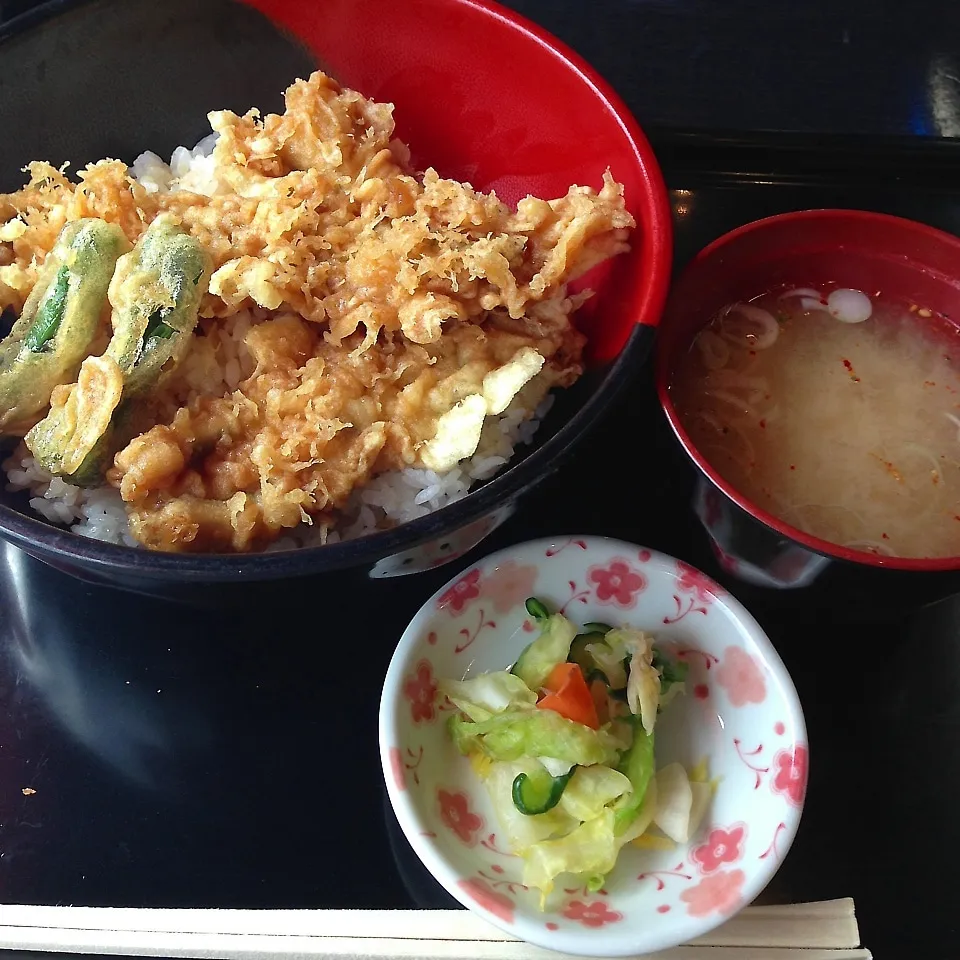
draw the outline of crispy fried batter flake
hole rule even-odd
[[[200,314],[205,318],[185,364],[193,378],[178,370],[130,419],[138,428],[108,474],[128,504],[134,535],[147,546],[166,550],[253,549],[314,516],[328,520],[357,487],[384,470],[431,463],[444,470],[472,452],[477,425],[458,438],[453,409],[472,409],[474,419],[502,411],[519,388],[542,393],[578,378],[583,340],[568,318],[578,301],[567,296],[566,284],[602,260],[624,251],[634,221],[623,205],[622,189],[607,172],[599,191],[577,185],[554,201],[528,197],[513,208],[429,169],[420,177],[408,168],[408,150],[395,139],[391,105],[371,102],[319,72],[290,86],[283,115],[212,113],[208,117],[219,138],[206,165],[157,188],[135,182],[122,162],[105,159],[82,170],[76,183],[48,163],[31,163],[26,187],[0,198],[0,307],[21,308],[64,222],[93,215],[118,223],[133,242],[159,213],[171,213],[211,253],[215,269]],[[247,330],[243,343],[256,369],[227,377],[213,344],[225,319],[252,309],[273,314]],[[199,370],[207,371],[216,391],[195,382]]]
[[[522,335],[501,327],[494,316],[486,325],[460,324],[448,330],[438,343],[425,348],[398,337],[372,351],[353,351],[360,334],[339,346],[325,341],[310,324],[290,313],[253,325],[244,340],[255,364],[254,373],[225,396],[195,396],[166,420],[134,439],[118,456],[109,475],[130,507],[135,536],[149,546],[169,550],[248,550],[301,523],[304,515],[324,515],[345,505],[353,489],[382,471],[418,465],[418,455],[435,435],[439,419],[464,398],[483,394],[485,379],[531,349],[548,360],[538,378],[541,395],[553,385],[567,383],[579,374],[579,365],[569,363],[564,355],[580,353],[581,339],[573,330],[544,330],[541,335]],[[182,519],[189,516],[200,518],[193,527]],[[242,510],[234,495],[244,493]]]
[[[634,222],[623,206],[620,187],[607,175],[599,194],[587,187],[572,187],[566,196],[549,202],[528,197],[515,212],[498,200],[428,170],[420,182],[404,166],[405,149],[393,141],[392,106],[370,102],[319,73],[288,88],[284,115],[210,113],[210,123],[220,136],[214,151],[214,196],[205,196],[175,183],[170,191],[149,195],[116,159],[87,166],[76,185],[46,162],[29,165],[30,183],[19,192],[0,197],[0,217],[25,224],[12,243],[13,261],[0,267],[0,306],[20,307],[35,280],[37,263],[49,252],[64,221],[94,215],[120,224],[132,242],[161,210],[173,212],[213,255],[216,268],[203,315],[224,317],[250,305],[293,310],[309,320],[326,325],[333,339],[348,337],[362,325],[368,333],[399,330],[416,343],[436,343],[446,320],[476,320],[494,307],[505,307],[513,318],[521,317],[529,303],[555,296],[563,284],[601,260],[626,249],[625,234]]]

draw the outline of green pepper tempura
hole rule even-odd
[[[94,218],[71,221],[63,228],[17,321],[0,346],[0,433],[21,435],[38,421],[47,408],[54,389],[73,380],[101,329],[101,316],[107,301],[108,287],[118,260],[131,246],[119,226]]]
[[[449,721],[450,736],[483,780],[513,852],[525,860],[523,883],[540,891],[542,906],[560,874],[571,874],[590,890],[600,890],[625,844],[664,849],[689,840],[700,823],[712,793],[704,764],[689,773],[677,762],[656,769],[655,728],[659,714],[684,688],[687,664],[670,659],[654,647],[654,637],[640,630],[588,622],[580,629],[535,597],[526,601],[526,611],[539,625],[540,633],[509,670],[487,673],[465,681],[440,681],[440,690],[459,710]]]
[[[107,279],[114,331],[104,355],[87,357],[80,366],[76,383],[48,395],[49,413],[26,434],[25,441],[40,467],[78,486],[98,485],[114,452],[112,438],[130,403],[149,391],[165,372],[169,372],[182,361],[198,318],[200,301],[207,289],[212,260],[195,239],[163,215],[152,222],[131,252],[111,262],[109,273],[101,278],[102,296],[107,296]],[[102,304],[96,304],[97,318]],[[88,282],[81,273],[80,283]]]

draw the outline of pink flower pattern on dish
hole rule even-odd
[[[743,852],[743,843],[747,829],[743,823],[732,825],[729,829],[716,828],[711,831],[703,844],[695,848],[691,854],[691,859],[700,869],[702,873],[709,873],[715,871],[725,863],[733,863],[740,859]]]
[[[735,911],[741,900],[741,889],[745,880],[744,870],[737,869],[730,871],[721,871],[705,877],[697,884],[680,893],[680,899],[686,903],[688,915],[695,917],[704,917],[714,912],[729,914]]]
[[[390,748],[389,753],[390,767],[394,780],[395,784],[400,791],[406,790],[406,786],[404,766],[400,749],[394,746]]]
[[[438,686],[433,676],[432,667],[429,661],[422,659],[417,664],[413,675],[407,677],[403,685],[403,692],[411,706],[411,716],[414,723],[427,722],[433,721],[436,715],[435,702]]]
[[[449,792],[441,788],[437,793],[441,818],[446,826],[459,837],[462,842],[469,847],[475,846],[478,840],[478,835],[485,825],[482,817],[470,810],[469,799],[465,792]]]
[[[507,923],[513,923],[515,906],[513,901],[505,895],[492,889],[488,883],[482,879],[473,878],[458,881],[458,886],[473,900],[482,908]]]
[[[480,596],[481,591],[480,582],[480,569],[474,569],[462,577],[440,596],[437,602],[438,609],[446,609],[456,615],[461,613],[472,600]]]
[[[708,603],[719,594],[720,588],[713,580],[695,568],[681,561],[677,561],[677,587],[680,591],[692,593],[699,602]]]
[[[610,910],[604,902],[599,900],[590,903],[577,900],[574,900],[567,904],[563,911],[563,917],[581,923],[584,927],[597,928],[609,923],[617,922],[623,919],[623,915],[616,911]]]
[[[421,651],[427,658],[406,674],[403,692],[415,724],[443,719],[432,662],[447,653],[460,626],[473,627],[474,618],[484,610],[500,624],[503,613],[512,612],[539,588],[549,594],[547,572],[558,575],[560,599],[567,570],[545,566],[538,570],[535,557],[523,556],[478,569],[471,567],[435,600],[431,634],[421,637]],[[757,851],[766,846],[771,834],[764,823],[733,823],[725,819],[711,825],[691,844],[684,870],[691,878],[674,881],[666,896],[674,912],[695,917],[727,917],[744,904],[754,869],[752,845],[758,840]],[[458,892],[462,899],[504,923],[514,924],[517,907],[511,890],[502,891],[504,868],[493,862],[499,859],[483,841],[492,827],[472,804],[477,799],[468,786],[452,781],[445,783],[445,791],[425,782],[427,802],[433,794],[432,829],[469,859],[480,858],[463,870]],[[759,655],[732,644],[738,642],[731,637],[731,646],[713,640],[703,665],[694,656],[691,663],[691,700],[717,698],[719,688],[734,707],[768,702],[772,708],[779,692]],[[588,598],[613,610],[634,608],[657,596],[659,570],[646,567],[638,551],[624,548],[597,558],[588,555],[569,571]],[[777,795],[776,819],[788,819],[787,803],[801,805],[804,794],[808,762],[806,746],[793,744],[795,734],[774,714],[767,715],[764,708],[737,715],[737,720],[750,723],[758,716],[764,721],[750,747],[769,737],[763,757],[772,793]],[[553,916],[562,929],[599,929],[632,914],[615,889],[609,899],[584,890],[566,891]],[[715,598],[712,582],[693,568],[667,561],[665,573],[683,604]],[[412,774],[407,777],[398,748],[389,750],[387,775],[407,797],[419,795]],[[722,606],[722,600],[710,605],[703,620],[711,623]],[[777,857],[776,841],[786,828],[774,832],[769,857]],[[613,622],[598,609],[592,616]],[[780,738],[777,744],[769,734],[774,727]],[[510,861],[504,860],[508,877],[513,875]],[[424,733],[407,725],[412,736]],[[683,641],[672,639],[673,644],[680,647]],[[666,911],[671,909],[669,903],[660,905]],[[787,748],[771,757],[779,747]]]
[[[775,793],[782,794],[795,806],[801,806],[805,795],[808,773],[808,748],[801,744],[797,744],[791,749],[780,750],[773,758],[773,768],[774,774],[770,784]]]
[[[483,581],[480,593],[485,597],[490,599],[497,613],[507,613],[521,604],[533,594],[538,575],[538,567],[531,565],[522,565],[513,560],[506,560],[499,565]]]
[[[740,647],[728,646],[723,653],[722,661],[716,672],[716,681],[726,692],[733,706],[740,707],[752,703],[762,703],[766,696],[766,686],[763,671],[752,656]]]
[[[587,575],[588,582],[594,584],[597,600],[601,603],[610,603],[625,609],[632,608],[636,603],[637,596],[646,589],[647,581],[644,576],[632,568],[624,558],[615,557],[606,567],[596,566],[590,568]]]

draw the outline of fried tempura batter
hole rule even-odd
[[[344,505],[353,489],[381,471],[415,465],[419,448],[434,435],[438,419],[462,399],[479,393],[485,376],[509,362],[523,347],[531,347],[550,361],[535,386],[541,398],[551,386],[568,384],[577,376],[580,339],[570,328],[560,331],[545,329],[542,336],[516,334],[498,325],[495,317],[483,327],[463,323],[447,331],[435,346],[421,347],[400,338],[363,353],[325,342],[313,326],[290,313],[252,327],[244,340],[257,365],[254,373],[226,397],[196,397],[169,420],[136,438],[118,455],[111,477],[130,506],[133,533],[143,544],[162,549],[245,550],[274,538],[283,528],[297,527],[307,515],[324,515]]]
[[[136,182],[121,162],[107,159],[83,169],[76,184],[48,163],[31,163],[29,185],[0,199],[0,306],[20,310],[64,222],[92,215],[118,224],[133,242],[160,213],[170,213],[212,256],[214,272],[201,308],[203,330],[191,349],[199,352],[225,318],[260,307],[275,315],[248,329],[244,341],[256,369],[233,389],[207,390],[178,370],[129,419],[141,431],[120,451],[108,476],[129,506],[133,534],[147,546],[168,550],[249,550],[316,516],[326,522],[356,487],[382,471],[420,464],[444,470],[474,450],[449,448],[444,437],[470,418],[478,436],[483,416],[500,411],[521,386],[534,398],[578,378],[583,340],[568,319],[577,302],[567,297],[566,284],[602,260],[623,251],[633,220],[624,207],[621,189],[607,173],[600,191],[578,186],[554,201],[526,198],[514,209],[430,169],[418,177],[407,167],[407,148],[393,139],[392,106],[366,100],[319,72],[287,89],[284,115],[212,113],[209,121],[219,136],[205,176],[195,171],[156,190]]]

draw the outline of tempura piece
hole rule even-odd
[[[149,174],[137,160],[138,179],[118,160],[104,160],[80,170],[76,182],[48,163],[32,163],[27,186],[0,198],[0,307],[19,311],[41,282],[59,230],[80,218],[99,217],[137,246],[132,259],[121,259],[110,289],[114,325],[107,349],[49,393],[50,413],[29,435],[29,447],[46,470],[77,484],[111,483],[120,491],[134,537],[151,549],[190,551],[259,549],[304,524],[333,528],[356,492],[381,474],[413,468],[448,475],[467,460],[506,462],[523,418],[530,418],[551,388],[571,385],[581,375],[584,340],[570,317],[590,291],[572,293],[567,285],[603,260],[625,251],[633,220],[609,171],[596,186],[574,186],[553,201],[527,197],[513,209],[491,193],[410,166],[408,149],[395,139],[391,105],[372,102],[318,72],[288,88],[282,115],[210,113],[216,144],[173,170],[154,156]],[[140,276],[155,242],[162,249],[175,236],[185,259],[174,265],[181,287]],[[464,465],[465,486],[480,476]]]
[[[486,377],[510,365],[521,351],[529,348],[547,359],[541,372],[524,389],[533,391],[527,401],[533,407],[551,387],[572,382],[581,369],[566,358],[578,354],[583,338],[569,327],[555,330],[545,327],[540,337],[513,333],[494,319],[483,328],[465,323],[449,330],[439,342],[428,348],[398,340],[387,349],[357,352],[361,333],[338,347],[317,336],[315,326],[289,314],[253,326],[244,339],[257,364],[254,373],[225,397],[198,397],[134,440],[118,454],[109,476],[128,504],[135,537],[153,548],[169,550],[248,550],[275,538],[282,530],[299,526],[305,516],[322,519],[345,506],[352,491],[386,470],[425,465],[420,458],[427,442],[436,435],[438,421],[465,396],[482,395]]]
[[[165,191],[150,193],[127,176],[123,165],[111,160],[86,167],[77,186],[48,164],[31,164],[31,183],[20,192],[0,197],[0,218],[17,215],[26,227],[12,243],[12,262],[0,267],[0,306],[15,305],[32,278],[34,257],[52,244],[50,225],[91,211],[121,224],[132,241],[163,210],[173,214],[213,257],[214,273],[200,315],[226,317],[252,306],[295,313],[324,326],[336,343],[363,329],[362,349],[371,349],[380,331],[399,332],[416,344],[436,343],[445,325],[456,321],[481,322],[490,310],[502,308],[517,320],[535,303],[564,296],[564,285],[601,261],[627,249],[626,234],[635,223],[623,204],[622,189],[607,172],[600,193],[586,186],[572,186],[566,196],[548,201],[527,197],[513,210],[496,197],[427,170],[420,179],[407,166],[407,149],[395,141],[391,105],[373,103],[319,72],[287,89],[285,114],[260,117],[255,109],[242,117],[225,110],[208,115],[218,137],[207,179],[188,176]]]
[[[167,215],[154,221],[132,251],[119,259],[109,290],[114,333],[103,357],[89,357],[83,362],[77,384],[55,390],[48,415],[26,435],[26,444],[43,468],[80,486],[101,483],[105,457],[109,457],[111,428],[122,398],[128,402],[157,386],[162,374],[171,374],[185,354],[198,317],[199,304],[209,282],[210,260],[196,241],[177,227]]]
[[[8,337],[0,345],[0,433],[21,436],[42,417],[50,402],[54,388],[75,378],[81,364],[101,330],[101,314],[106,302],[108,286],[118,257],[130,247],[121,230],[99,219],[81,219],[69,223],[62,229],[37,281]]]

